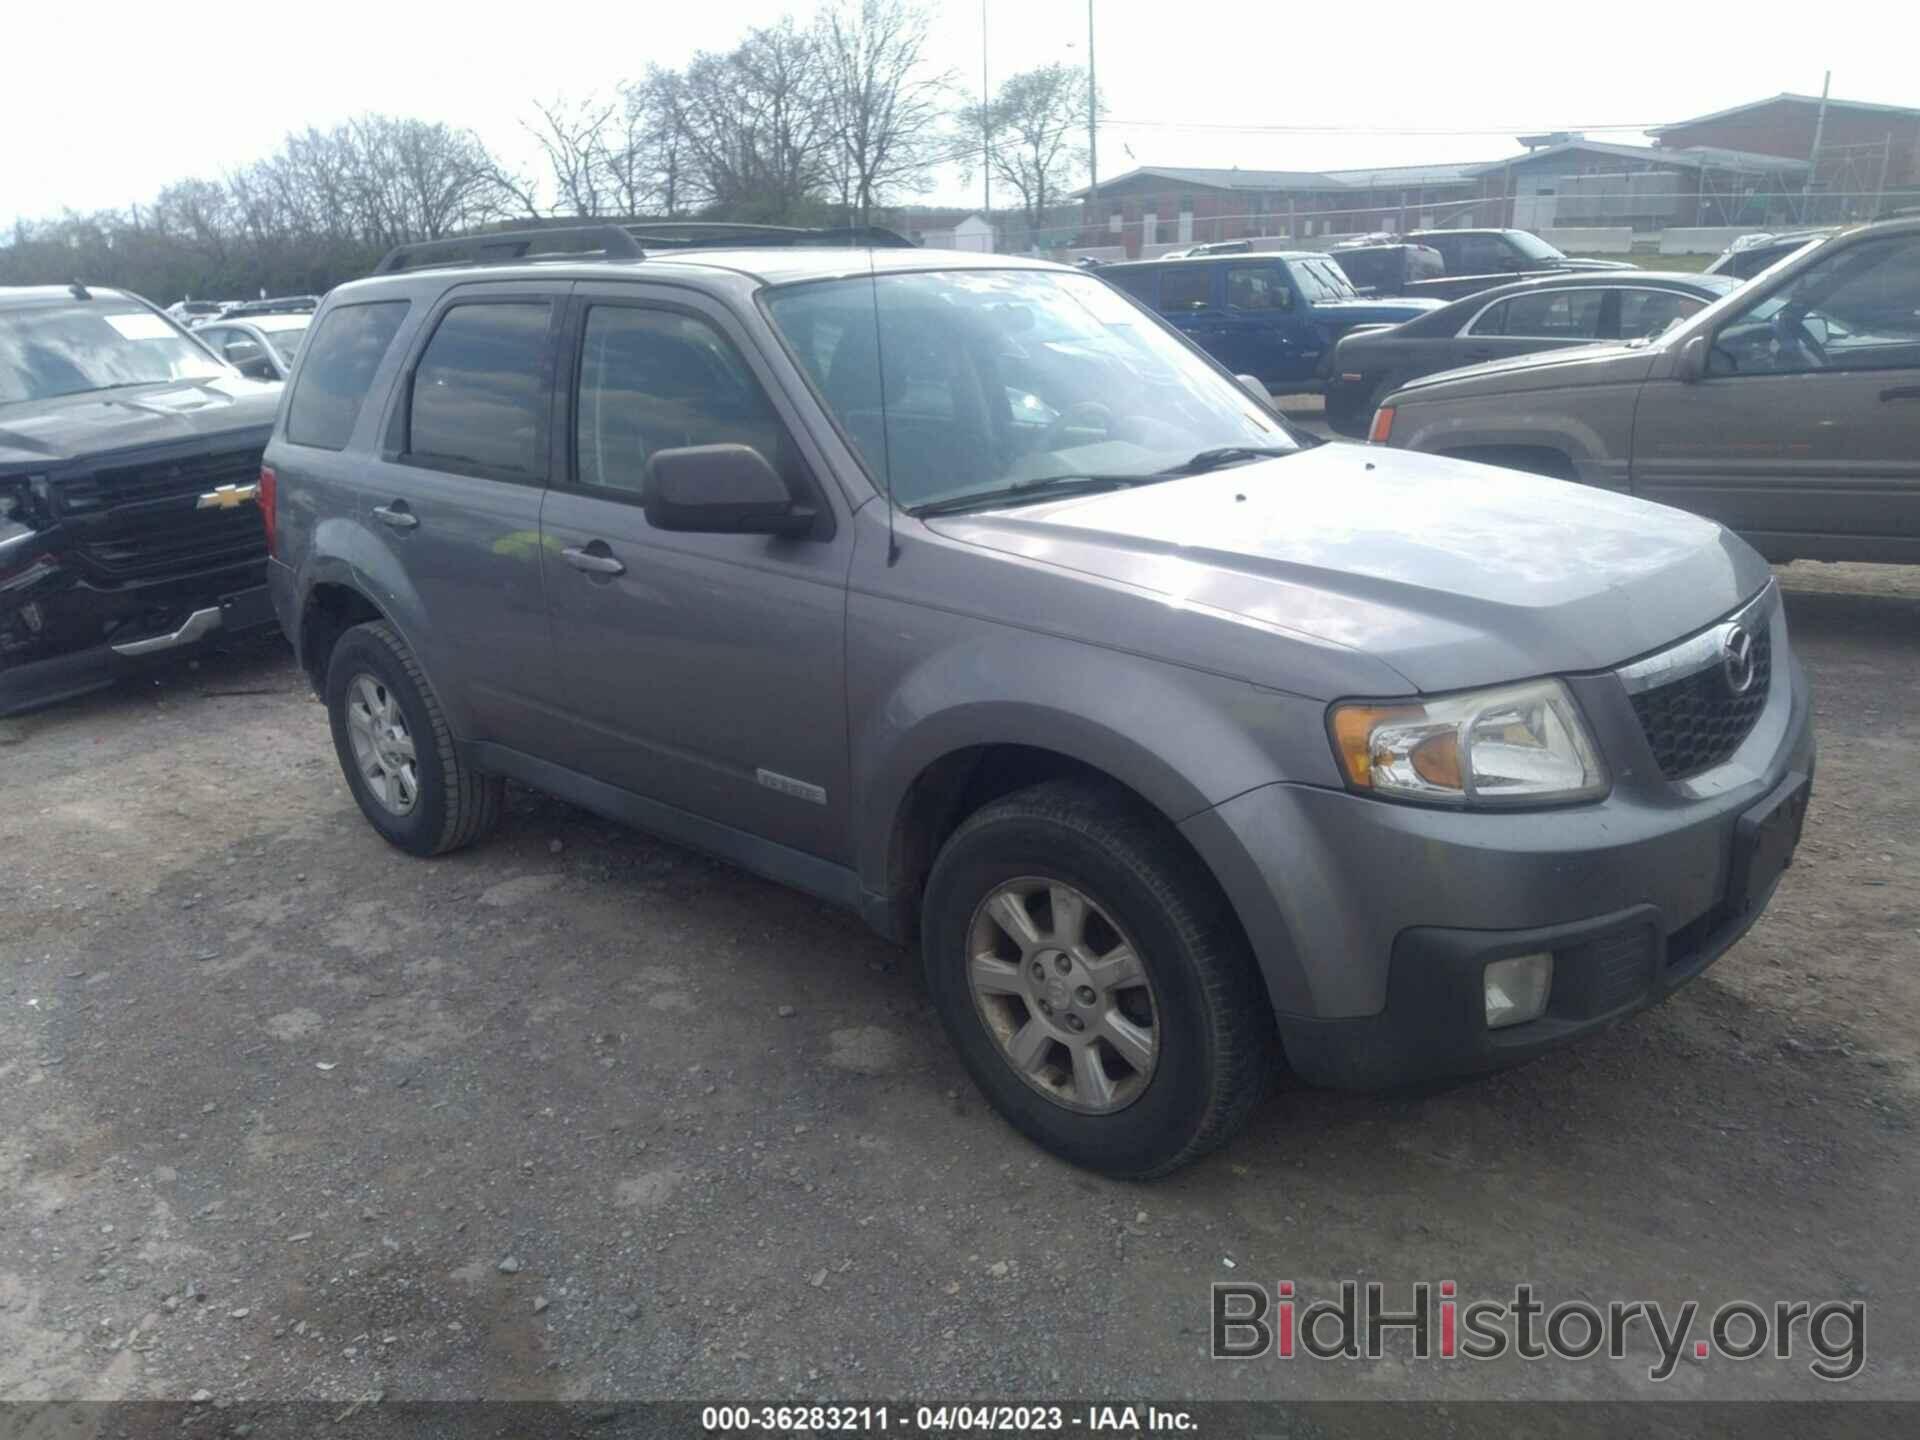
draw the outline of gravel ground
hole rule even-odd
[[[195,1396],[213,1399],[1092,1396],[1917,1397],[1914,1116],[1920,1099],[1920,782],[1920,570],[1798,566],[1784,571],[1795,638],[1818,689],[1821,777],[1799,862],[1753,935],[1672,1001],[1574,1049],[1497,1077],[1418,1096],[1282,1095],[1226,1153],[1152,1187],[1108,1183],[1042,1157],[983,1107],[950,1054],[903,955],[813,901],[522,790],[490,843],[441,862],[404,859],[363,824],[338,774],[321,711],[278,646],[260,644],[0,727],[0,862],[0,1400]],[[1209,1362],[1207,1284],[1224,1278],[1282,1279],[1323,1295],[1344,1279],[1459,1281],[1462,1296],[1506,1294],[1523,1279],[1554,1299],[1862,1299],[1868,1307],[1868,1366],[1849,1386],[1823,1387],[1800,1360],[1687,1361],[1655,1387],[1644,1341],[1629,1362]]]

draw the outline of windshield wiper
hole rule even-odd
[[[1180,464],[1155,473],[1160,476],[1194,475],[1259,459],[1285,456],[1299,453],[1296,447],[1248,446],[1221,446],[1200,451]]]
[[[920,519],[1012,502],[1017,503],[1122,489],[1150,481],[1155,477],[1148,475],[1067,474],[1022,481],[982,491],[973,492],[912,507],[908,512]]]

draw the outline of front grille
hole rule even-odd
[[[1771,678],[1771,637],[1764,622],[1754,630],[1754,679],[1747,691],[1733,694],[1718,664],[1631,696],[1633,705],[1662,774],[1669,780],[1683,780],[1727,761],[1751,731],[1767,701]]]
[[[155,581],[244,563],[265,554],[265,532],[257,505],[244,504],[234,509],[197,509],[197,498],[222,486],[245,486],[257,483],[262,451],[256,447],[100,469],[64,480],[58,490],[62,513],[77,520],[73,558],[95,582],[109,584]]]
[[[209,492],[223,484],[247,485],[257,480],[263,451],[259,445],[248,448],[101,469],[67,478],[58,487],[60,508],[66,516],[97,516],[131,506]]]
[[[247,505],[231,511],[190,511],[148,516],[138,527],[117,527],[114,534],[88,536],[76,545],[74,553],[81,564],[98,579],[110,581],[153,580],[243,563],[265,553],[264,527],[257,506]]]

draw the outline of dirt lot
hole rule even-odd
[[[264,645],[0,727],[0,1397],[433,1397],[1476,1396],[1920,1396],[1915,1197],[1920,1187],[1920,894],[1920,571],[1798,566],[1784,571],[1795,638],[1819,692],[1820,780],[1801,856],[1764,922],[1697,985],[1590,1043],[1507,1075],[1417,1097],[1281,1096],[1227,1152],[1158,1186],[1109,1184],[1041,1157],[982,1106],[947,1050],[904,956],[812,901],[524,791],[493,842],[437,863],[403,859],[363,824],[338,775],[323,716],[280,649]],[[1332,1292],[1340,1279],[1457,1280],[1463,1296],[1509,1293],[1523,1279],[1554,1299],[1864,1299],[1869,1364],[1849,1386],[1823,1387],[1800,1360],[1686,1361],[1663,1387],[1647,1382],[1648,1343],[1627,1363],[1209,1362],[1207,1284],[1231,1276]]]

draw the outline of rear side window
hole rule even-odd
[[[288,405],[287,438],[292,443],[334,450],[346,448],[370,383],[411,302],[401,300],[337,306],[326,315],[309,344],[307,356]]]
[[[546,362],[551,306],[545,301],[466,303],[446,311],[421,357],[413,381],[406,451],[408,460],[433,467],[527,479],[544,478],[546,467],[543,440],[548,401]]]
[[[1160,297],[1158,308],[1165,313],[1184,313],[1209,308],[1211,281],[1214,267],[1199,265],[1169,266],[1161,272]]]
[[[1605,292],[1599,288],[1570,291],[1548,291],[1516,297],[1493,306],[1473,325],[1472,334],[1544,339],[1598,339]]]

